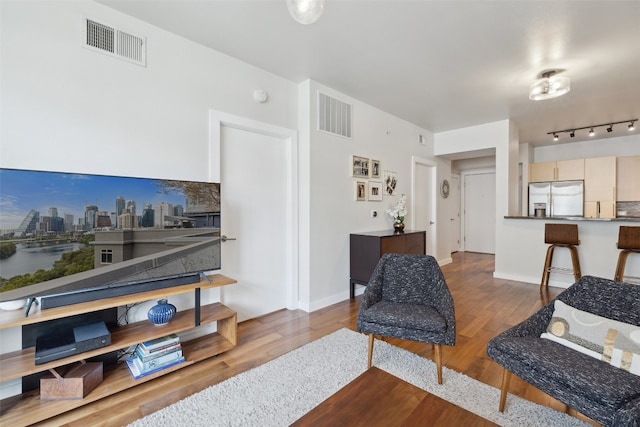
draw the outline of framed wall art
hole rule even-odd
[[[382,201],[383,197],[383,183],[380,181],[369,181],[368,186],[368,200],[373,201]]]
[[[367,183],[364,181],[356,181],[355,184],[355,200],[358,201],[364,201],[366,200],[367,190]]]
[[[352,156],[351,164],[352,166],[352,176],[359,178],[369,178],[369,159],[364,157],[356,156]]]
[[[397,184],[397,177],[396,172],[388,171],[384,171],[384,193],[387,195],[391,196],[394,194]]]
[[[380,165],[380,161],[378,160],[371,159],[370,172],[370,177],[373,178],[380,178],[380,172],[381,174]]]

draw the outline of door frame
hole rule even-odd
[[[466,208],[465,210],[466,202],[466,180],[468,175],[492,174],[496,174],[496,167],[491,167],[487,168],[472,169],[466,170],[460,172],[461,184],[460,198],[461,208],[460,230],[461,236],[460,251],[465,252],[466,250]],[[497,191],[496,196],[497,198]]]
[[[418,189],[418,184],[416,181],[416,171],[419,164],[428,167],[428,175],[431,182],[429,190],[431,209],[430,216],[434,224],[431,228],[431,232],[427,232],[427,238],[430,244],[424,247],[430,246],[433,253],[431,255],[438,259],[437,232],[437,212],[438,200],[437,196],[438,192],[438,164],[431,160],[416,156],[412,156],[411,161],[411,200],[415,202]],[[415,229],[415,203],[411,202],[411,219],[410,223],[411,229]]]
[[[285,268],[286,272],[285,287],[287,293],[285,300],[287,309],[297,309],[299,298],[299,250],[298,241],[299,237],[298,198],[298,132],[294,130],[215,110],[209,110],[209,133],[210,137],[209,146],[209,158],[211,159],[209,169],[209,179],[215,182],[220,182],[221,174],[220,156],[221,144],[221,129],[226,127],[276,138],[285,143],[285,150],[287,154],[286,187],[287,198],[286,203],[287,217],[282,219],[286,222],[286,251]]]

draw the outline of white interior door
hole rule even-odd
[[[221,291],[221,301],[238,312],[239,320],[245,320],[287,307],[287,268],[290,216],[287,211],[288,190],[287,179],[287,140],[250,131],[228,127],[223,124],[220,129],[221,217],[221,233],[234,239],[222,243],[222,273],[237,280],[237,284],[225,287]]]
[[[437,257],[434,251],[436,239],[436,226],[435,228],[436,217],[434,189],[436,185],[436,166],[433,162],[413,157],[413,163],[412,186],[412,228],[416,230],[426,230],[426,254]]]
[[[451,201],[450,230],[450,250],[452,253],[460,250],[461,230],[460,218],[461,204],[460,179],[460,175],[452,175],[450,185],[450,193],[449,197]]]
[[[465,240],[464,245],[466,251],[495,254],[495,206],[496,202],[495,187],[495,172],[492,173],[466,174],[464,180],[464,236]]]

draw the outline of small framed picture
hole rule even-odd
[[[395,172],[389,171],[384,171],[384,193],[387,195],[391,196],[394,194],[397,184],[397,177]]]
[[[356,156],[352,156],[352,176],[360,178],[369,178],[369,159],[364,157]]]
[[[355,200],[358,201],[365,201],[366,199],[367,192],[366,188],[367,186],[365,181],[356,181],[355,184]]]
[[[380,178],[380,172],[381,174],[380,165],[380,161],[378,160],[371,159],[370,164],[371,162],[370,169],[370,177],[373,178]]]
[[[368,200],[373,201],[382,201],[383,197],[383,183],[380,181],[368,181]]]

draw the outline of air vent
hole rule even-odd
[[[348,138],[351,138],[352,132],[352,107],[351,105],[336,99],[322,93],[318,93],[318,130],[324,131],[336,135]]]
[[[89,19],[85,19],[85,29],[84,46],[90,49],[122,59],[142,66],[146,66],[145,44],[146,42],[145,37],[131,34],[105,24]]]

